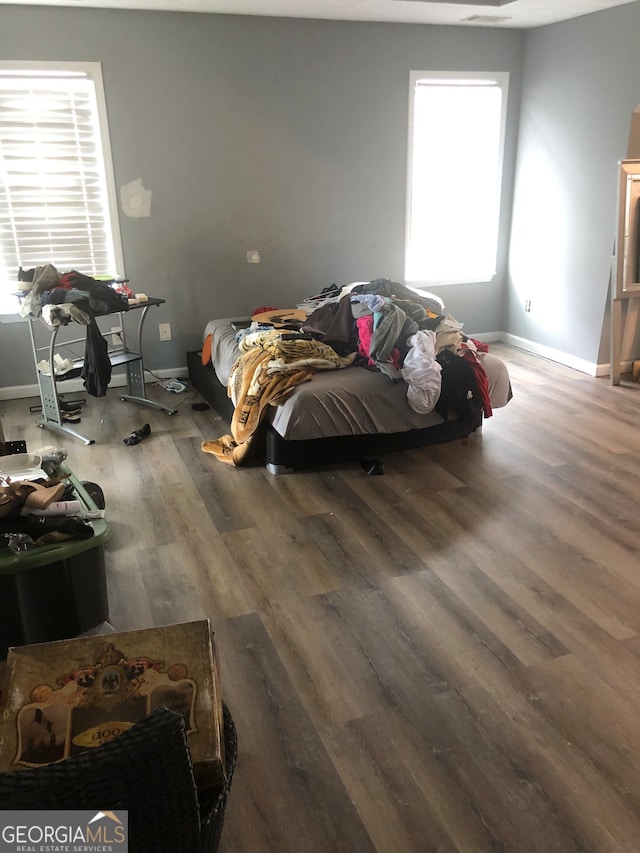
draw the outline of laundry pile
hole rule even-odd
[[[400,283],[383,278],[324,291],[320,296],[320,303],[300,325],[300,331],[325,341],[341,352],[357,351],[366,365],[381,372],[394,381],[402,379],[408,384],[407,398],[409,404],[416,412],[427,413],[434,410],[446,419],[451,410],[460,418],[472,417],[469,402],[474,396],[481,399],[485,418],[492,415],[486,374],[477,353],[488,349],[486,345],[463,334],[461,324],[450,315],[445,315],[443,302],[436,296],[421,294]],[[300,303],[302,308],[313,305],[313,299]]]
[[[20,315],[24,317],[28,316],[41,317],[49,326],[64,325],[72,321],[87,325],[95,315],[128,310],[129,304],[129,297],[133,295],[125,282],[99,280],[74,270],[63,273],[59,272],[53,264],[49,263],[29,270],[18,269],[18,285],[21,296]]]
[[[60,273],[53,264],[48,263],[28,270],[20,268],[18,274],[18,284],[21,297],[19,312],[23,317],[31,316],[41,319],[49,328],[74,322],[86,326],[86,344],[82,375],[87,393],[97,397],[105,395],[111,378],[111,364],[108,354],[108,346],[95,320],[98,315],[128,310],[133,294],[125,282],[98,280],[75,270]],[[40,372],[51,374],[51,365],[45,362],[38,364]],[[54,364],[54,372],[59,375],[63,366],[69,369],[68,365]]]
[[[57,543],[72,539],[86,539],[94,536],[94,529],[83,517],[83,506],[76,498],[73,486],[62,478],[48,475],[66,456],[66,452],[55,448],[45,448],[38,454],[26,455],[22,467],[15,467],[22,455],[0,458],[0,543],[16,553],[39,546]]]

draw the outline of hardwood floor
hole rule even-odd
[[[92,447],[36,428],[26,399],[0,403],[6,439],[26,438],[30,452],[49,444],[65,447],[72,470],[103,485],[113,536],[106,550],[112,624],[121,630],[209,617],[216,633],[224,696],[237,725],[240,751],[220,849],[227,853],[281,851],[296,853],[404,853],[512,851],[516,853],[637,853],[640,849],[640,386],[626,381],[619,387],[514,349],[491,346],[509,364],[515,399],[485,423],[482,435],[469,441],[387,455],[384,476],[367,476],[358,462],[275,478],[259,468],[232,469],[200,451],[200,441],[226,433],[225,423],[211,411],[192,411],[193,392],[170,398],[181,410],[174,417],[118,401],[118,388],[102,399],[89,399],[81,426],[98,440]],[[126,446],[122,440],[148,421],[153,433],[137,446]],[[169,395],[152,386],[149,395]]]

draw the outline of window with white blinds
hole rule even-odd
[[[442,72],[412,72],[410,94],[407,233],[405,280],[414,286],[489,281],[495,275],[496,269],[508,79],[508,73]]]
[[[16,312],[15,293],[19,267],[26,269],[51,263],[62,272],[74,269],[94,277],[122,275],[123,271],[102,81],[99,63],[66,63],[53,67],[39,63],[0,63],[0,313]]]

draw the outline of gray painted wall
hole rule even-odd
[[[133,289],[167,299],[166,304],[150,312],[146,338],[146,366],[156,369],[184,366],[186,350],[198,348],[205,322],[213,317],[245,313],[266,304],[284,308],[328,285],[385,276],[401,280],[403,273],[409,70],[414,69],[466,69],[510,72],[510,115],[505,164],[504,207],[498,276],[491,284],[447,287],[440,290],[451,313],[475,334],[505,328],[504,295],[524,34],[518,31],[377,24],[3,5],[0,9],[0,56],[7,59],[59,59],[100,61],[103,68],[117,187],[139,178],[153,194],[151,218],[120,217],[127,272]],[[2,350],[13,357],[0,359],[0,387],[33,384],[35,375],[24,324],[1,324]],[[174,341],[159,343],[157,323],[172,323]],[[261,264],[247,264],[245,254],[249,248],[261,252]]]
[[[617,162],[626,157],[631,114],[640,101],[640,52],[637,45],[640,28],[640,3],[634,3],[527,33],[526,41],[511,245],[506,330],[515,335],[593,363],[609,363],[608,283],[617,219]],[[524,299],[532,300],[532,313],[524,313]],[[633,357],[633,346],[628,346],[622,357]]]

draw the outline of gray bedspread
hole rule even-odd
[[[418,414],[407,403],[407,386],[403,381],[395,382],[380,372],[360,367],[349,367],[341,370],[318,371],[311,380],[299,386],[285,403],[270,410],[266,415],[273,427],[284,439],[301,440],[338,436],[380,433],[395,433],[432,426],[444,422],[437,413]],[[236,331],[231,327],[232,317],[208,322],[203,334],[203,341],[212,334],[212,363],[219,381],[226,387],[233,363],[240,353],[236,341]],[[481,355],[488,379],[492,408],[496,409],[505,405],[510,398],[511,388],[506,364],[488,352]]]

